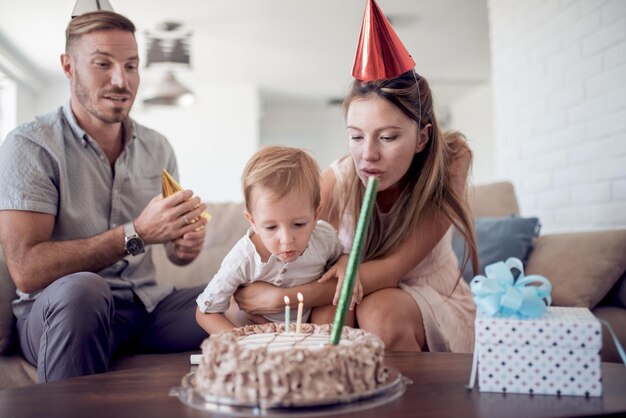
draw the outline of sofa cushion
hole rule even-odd
[[[0,357],[0,390],[31,385],[37,382],[37,370],[21,356],[17,355],[12,355],[10,356],[4,356]]]
[[[498,182],[482,185],[476,185],[470,188],[468,192],[469,204],[475,218],[488,217],[498,217],[519,216],[519,208],[513,185],[511,182]]]
[[[525,218],[517,217],[497,218],[488,217],[486,218],[476,218],[475,223],[478,251],[478,255],[481,269],[479,274],[484,274],[484,266],[500,261],[504,261],[510,257],[517,257],[525,265],[530,251],[533,247],[533,239],[538,235],[540,226],[538,218]],[[464,248],[464,240],[458,233],[453,236],[453,249],[461,266]],[[474,277],[471,263],[467,264],[463,274],[464,279],[469,282]]]
[[[553,306],[572,306],[592,308],[597,305],[626,270],[626,230],[613,230],[611,231],[600,231],[554,234],[538,237],[535,243],[535,249],[530,255],[526,270],[528,274],[539,274],[549,279],[553,286],[552,292]]]
[[[2,253],[2,249],[0,247],[0,355],[6,354],[11,344],[14,328],[14,316],[13,316],[11,303],[16,297],[15,286],[10,276]]]
[[[169,283],[178,288],[192,287],[208,283],[218,270],[224,258],[234,245],[245,233],[249,225],[244,215],[244,204],[240,202],[234,202],[212,203],[206,202],[207,210],[212,217],[206,228],[206,235],[203,248],[197,259],[188,265],[182,267],[174,265],[168,260],[163,245],[156,245],[152,251],[156,269],[156,280],[160,283]]]

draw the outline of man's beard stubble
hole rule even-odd
[[[79,102],[87,111],[89,113],[103,122],[113,124],[122,122],[128,115],[128,111],[122,108],[113,107],[111,114],[106,114],[99,110],[96,102],[98,98],[108,93],[115,94],[126,94],[132,96],[129,90],[122,88],[116,88],[114,87],[107,91],[100,93],[96,96],[95,101],[92,101],[88,88],[83,84],[79,75],[78,72],[75,72],[75,81],[74,88],[76,96]]]

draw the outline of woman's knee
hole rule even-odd
[[[389,327],[388,319],[390,315],[393,316],[395,312],[394,301],[394,296],[395,292],[389,290],[393,289],[382,289],[363,298],[362,302],[356,307],[357,319],[362,328],[364,325],[370,327]]]
[[[414,351],[419,350],[424,345],[423,336],[423,327],[420,310],[414,300],[405,292],[399,289],[383,289],[366,297],[357,308],[357,320],[359,327],[377,335],[382,339],[388,349]]]

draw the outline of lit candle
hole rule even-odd
[[[303,312],[303,296],[299,291],[297,294],[298,302],[299,300],[298,307],[297,315],[296,328],[296,332],[297,334],[301,333],[302,314]]]
[[[368,228],[372,214],[378,183],[376,177],[369,177],[359,216],[353,241],[352,249],[350,254],[342,287],[336,311],[330,340],[331,344],[338,345],[352,295],[356,275],[361,259]]]
[[[290,300],[288,296],[284,296],[285,308],[285,333],[289,333],[290,331]]]

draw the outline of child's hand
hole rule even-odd
[[[321,277],[318,282],[324,282],[333,278],[337,279],[336,291],[333,300],[333,305],[337,305],[339,300],[346,270],[347,263],[349,258],[348,255],[342,255],[332,267],[325,273]],[[363,295],[363,289],[357,272],[354,283],[350,305],[350,310],[353,310],[355,305],[361,302]]]

